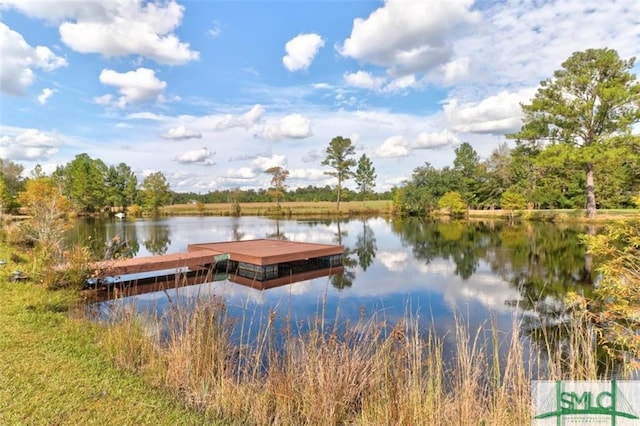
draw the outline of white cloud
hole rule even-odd
[[[207,32],[210,36],[215,38],[216,37],[221,34],[222,30],[220,22],[216,21],[214,21],[213,26],[212,28],[207,31]]]
[[[201,149],[187,151],[183,153],[175,158],[176,161],[182,164],[189,164],[204,165],[209,166],[214,164],[211,158],[215,153],[210,152],[206,147]]]
[[[354,73],[345,73],[343,77],[344,80],[347,85],[355,87],[368,89],[373,90],[379,90],[385,82],[385,78],[379,77],[374,77],[371,73],[364,71],[360,70]]]
[[[287,164],[286,156],[282,155],[273,155],[269,157],[263,156],[259,156],[252,161],[251,164],[252,168],[257,171],[262,172],[272,167],[278,167],[278,166],[286,168]]]
[[[408,257],[408,253],[405,251],[398,251],[394,252],[386,251],[382,251],[377,253],[377,257],[380,261],[389,271],[394,272],[400,272],[404,271],[407,267]]]
[[[446,120],[450,128],[457,132],[468,133],[501,134],[518,130],[521,125],[522,111],[520,103],[527,103],[535,93],[535,89],[523,89],[516,92],[502,91],[495,95],[487,97],[479,102],[469,102],[460,104],[456,98],[450,99],[443,107]]]
[[[448,146],[454,146],[460,144],[459,138],[454,134],[447,130],[437,133],[421,132],[415,140],[410,145],[412,149],[433,149]]]
[[[228,169],[221,178],[224,180],[234,180],[232,181],[238,180],[242,181],[255,179],[257,176],[257,171],[250,167],[244,167],[239,169]]]
[[[0,158],[15,161],[45,161],[58,152],[58,148],[62,143],[58,137],[54,135],[42,132],[36,129],[28,129],[14,136],[3,135],[0,139]]]
[[[44,46],[31,47],[25,40],[22,35],[10,28],[2,22],[0,22],[0,74],[0,91],[14,95],[20,95],[24,94],[26,90],[36,79],[35,69],[41,69],[45,71],[52,71],[60,67],[67,65],[67,60],[56,55],[48,48]]]
[[[315,56],[325,43],[320,35],[312,33],[300,34],[287,42],[285,48],[287,55],[282,58],[283,65],[290,71],[306,70],[311,64]]]
[[[376,157],[386,158],[393,157],[406,157],[409,153],[409,143],[404,137],[400,135],[396,135],[388,138],[384,141],[382,145],[377,148],[374,153]]]
[[[127,115],[127,119],[137,119],[155,121],[162,121],[166,118],[162,116],[154,113],[148,112],[138,112],[136,113],[132,113]],[[108,96],[110,97],[112,95],[106,95],[102,97],[101,98]],[[108,98],[109,100],[112,98]]]
[[[44,88],[41,93],[37,98],[38,103],[42,104],[40,105],[45,105],[50,97],[51,96],[58,90],[48,88]]]
[[[384,87],[383,91],[386,92],[391,92],[391,93],[404,91],[409,88],[419,87],[419,83],[416,80],[415,75],[409,74],[393,80]]]
[[[256,104],[248,112],[241,115],[226,114],[220,121],[216,123],[215,130],[225,130],[236,127],[248,129],[254,126],[262,117],[265,113],[265,109],[262,105]]]
[[[327,83],[315,83],[311,86],[315,89],[321,90],[325,90],[332,89],[333,87],[333,86]]]
[[[316,150],[313,150],[309,151],[304,155],[301,158],[303,162],[308,163],[315,162],[319,162],[322,157],[322,155],[320,151]]]
[[[590,48],[607,47],[617,50],[622,58],[640,55],[640,26],[638,20],[640,13],[640,2],[633,0],[604,1],[594,0],[550,0],[539,2],[519,0],[506,3],[496,2],[481,12],[483,16],[482,25],[479,30],[468,34],[456,41],[455,48],[457,58],[469,58],[473,69],[468,77],[475,83],[472,91],[476,93],[484,87],[490,87],[490,91],[479,94],[485,97],[504,89],[513,90],[509,85],[517,82],[519,87],[535,86],[543,79],[551,76],[572,53]]]
[[[155,71],[145,68],[139,68],[134,71],[130,71],[125,73],[121,73],[108,69],[103,69],[99,78],[101,83],[116,87],[121,96],[117,101],[117,105],[122,108],[132,103],[139,103],[150,100],[154,98],[158,99],[166,87],[167,83],[158,79],[155,75]],[[107,100],[111,100],[103,96],[95,99],[98,103],[98,99]]]
[[[98,96],[94,97],[93,100],[96,104],[105,106],[110,105],[113,103],[113,95],[109,94],[104,94],[106,95]]]
[[[182,22],[184,7],[172,0],[164,2],[145,2],[140,0],[90,1],[69,1],[63,2],[41,1],[5,0],[5,5],[11,5],[26,14],[60,24],[59,31],[61,39],[67,46],[80,53],[98,53],[107,57],[133,55],[140,55],[164,64],[182,64],[199,58],[199,53],[190,49],[189,43],[181,42],[173,32]]]
[[[287,138],[292,139],[301,139],[309,137],[312,135],[310,119],[296,113],[283,117],[278,124],[269,124],[265,125],[258,135],[261,138],[273,141],[276,141]]]
[[[478,13],[472,10],[473,0],[425,1],[386,0],[383,6],[374,11],[366,19],[358,18],[354,20],[351,34],[338,49],[342,55],[379,66],[388,67],[391,74],[402,75],[418,71],[425,71],[448,62],[454,53],[450,39],[466,25],[476,22],[479,17]]]
[[[442,66],[443,76],[443,81],[447,84],[453,84],[461,80],[465,80],[470,76],[471,72],[471,62],[469,57],[460,57],[462,58],[457,58],[447,63]]]
[[[171,128],[160,136],[165,139],[182,140],[196,138],[202,138],[201,132],[194,130],[188,129],[185,125],[180,125],[174,128]]]
[[[317,169],[311,169],[305,168],[303,169],[297,168],[289,170],[289,179],[294,180],[313,181],[315,182],[328,180],[328,175],[324,172],[327,170]]]

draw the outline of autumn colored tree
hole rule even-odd
[[[276,206],[278,209],[280,208],[279,199],[284,196],[285,183],[286,179],[289,175],[289,171],[280,166],[275,166],[266,170],[265,173],[272,175],[271,183],[272,187],[271,193],[275,198],[276,202]]]
[[[604,233],[583,236],[589,252],[600,265],[597,269],[600,274],[600,279],[594,297],[590,300],[574,295],[569,299],[584,302],[579,304],[595,322],[601,342],[612,351],[622,349],[632,354],[631,360],[636,359],[634,367],[640,367],[640,336],[637,332],[640,328],[640,221],[611,223]]]
[[[29,212],[30,217],[24,224],[24,230],[26,237],[34,241],[43,253],[53,256],[61,253],[63,245],[64,233],[67,227],[66,215],[70,212],[71,204],[67,197],[63,195],[61,190],[48,176],[35,179],[31,179],[26,182],[24,191],[20,193],[18,197],[20,202]]]
[[[444,194],[438,201],[438,206],[440,209],[444,209],[448,211],[449,215],[453,216],[458,215],[464,213],[467,207],[464,201],[462,196],[459,192],[455,191],[451,191]]]

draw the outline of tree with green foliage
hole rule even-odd
[[[135,203],[138,181],[130,166],[122,162],[115,166],[109,166],[106,178],[106,185],[108,193],[108,201],[111,207],[120,207],[126,211],[127,207]]]
[[[447,210],[449,215],[454,216],[459,215],[465,212],[467,208],[467,206],[463,199],[462,195],[456,191],[452,191],[444,194],[438,201],[438,208]]]
[[[500,205],[501,209],[513,211],[514,210],[524,210],[527,206],[527,201],[525,196],[514,189],[509,189],[503,193],[501,198]]]
[[[18,206],[17,200],[19,192],[23,191],[25,182],[22,176],[24,169],[22,165],[13,162],[9,160],[0,159],[0,179],[4,181],[5,192],[3,196],[3,208],[9,212],[17,208]]]
[[[375,185],[375,181],[377,177],[372,161],[363,153],[358,162],[356,171],[354,175],[354,179],[359,189],[362,196],[363,202],[366,200],[368,194],[371,193]]]
[[[106,184],[108,167],[99,159],[92,159],[86,152],[78,155],[69,163],[63,167],[58,167],[54,174],[54,179],[62,183],[66,195],[72,202],[77,210],[81,212],[94,212],[99,210],[108,205],[108,192]]]
[[[510,220],[514,218],[514,211],[519,210],[524,210],[527,206],[527,201],[525,196],[514,189],[510,188],[502,194],[500,202],[500,206],[502,210],[509,211]]]
[[[437,207],[438,200],[447,192],[452,191],[459,191],[460,187],[460,183],[459,174],[449,167],[445,167],[441,169],[437,169],[429,163],[425,163],[425,165],[414,169],[411,180],[407,184],[403,190],[398,192],[394,198],[395,208],[404,214],[420,216],[425,214]]]
[[[271,193],[274,197],[276,201],[276,208],[280,209],[280,198],[284,197],[285,185],[286,180],[289,175],[289,171],[280,166],[276,166],[266,169],[265,173],[272,175],[271,182],[272,188]]]
[[[154,172],[147,176],[142,183],[140,193],[142,200],[143,208],[150,214],[154,216],[158,216],[161,207],[168,204],[170,201],[171,196],[169,183],[162,172]]]
[[[478,200],[477,198],[479,181],[479,169],[480,159],[477,153],[469,143],[465,142],[455,149],[455,158],[453,164],[453,170],[460,175],[461,185],[461,194],[464,200],[467,205],[476,205]]]
[[[640,121],[640,85],[632,71],[636,59],[622,60],[614,49],[603,49],[589,49],[583,52],[575,52],[562,65],[562,69],[555,71],[553,77],[542,81],[536,94],[530,103],[522,106],[525,115],[524,124],[519,132],[507,136],[510,138],[528,141],[542,141],[548,144],[566,144],[576,148],[567,152],[566,159],[583,165],[585,172],[586,202],[586,215],[593,218],[596,214],[594,162],[600,156],[603,144],[611,137],[628,133],[633,125]]]
[[[512,179],[510,171],[510,167],[512,159],[511,155],[511,151],[505,142],[493,150],[489,158],[480,165],[478,169],[482,170],[483,178],[478,181],[476,199],[480,205],[486,208],[496,208],[500,203],[500,199],[504,191],[512,185]]]
[[[349,179],[354,174],[350,169],[356,165],[355,161],[352,157],[355,152],[355,148],[350,139],[337,136],[331,140],[330,144],[326,149],[326,158],[320,163],[324,166],[329,166],[335,170],[325,172],[325,174],[335,177],[338,181],[336,188],[337,194],[337,210],[339,210],[343,182]]]

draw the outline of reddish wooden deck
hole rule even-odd
[[[186,267],[190,269],[198,269],[210,264],[214,263],[214,258],[217,253],[207,252],[202,251],[200,252],[188,252],[163,255],[142,257],[127,259],[104,261],[94,262],[89,266],[100,277],[121,275],[155,271],[167,269],[176,269]]]
[[[342,254],[344,250],[343,246],[313,243],[288,241],[265,239],[213,243],[195,244],[188,245],[188,252],[195,253],[205,250],[219,254],[224,253],[229,254],[231,260],[263,266],[327,256]]]
[[[164,255],[141,257],[121,260],[94,262],[91,267],[99,277],[121,275],[187,267],[192,270],[197,270],[215,263],[218,255],[227,255],[230,260],[263,266],[334,255],[341,255],[345,249],[341,246],[312,243],[263,239],[253,240],[197,244],[190,244],[187,252]]]

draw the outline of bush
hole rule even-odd
[[[577,304],[586,310],[598,328],[598,334],[602,343],[612,352],[620,354],[620,350],[631,354],[636,360],[640,360],[640,298],[640,221],[612,223],[602,235],[587,235],[583,237],[588,247],[588,251],[600,264],[597,270],[600,274],[594,298],[590,300],[578,298],[574,294],[574,301],[582,302]]]
[[[142,215],[142,209],[139,205],[135,204],[133,204],[127,208],[127,213],[129,216],[136,217],[141,217]]]
[[[444,209],[448,211],[449,215],[458,215],[465,212],[467,207],[460,193],[456,191],[451,191],[446,193],[440,198],[438,202],[438,206],[440,209]]]

